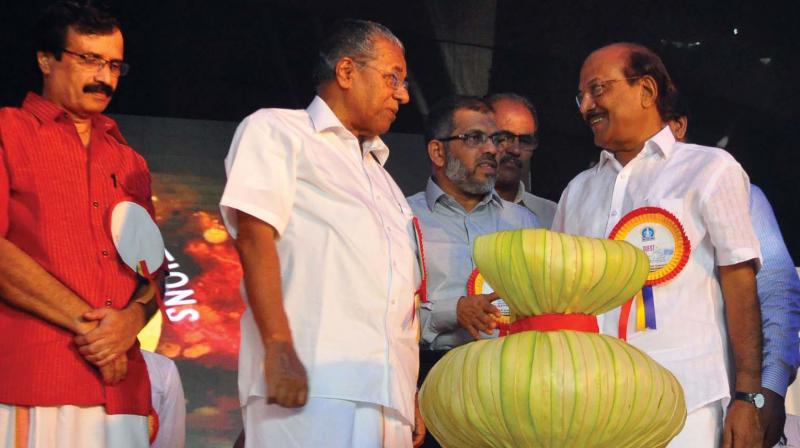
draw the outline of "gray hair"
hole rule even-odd
[[[348,56],[361,62],[373,59],[377,57],[374,46],[376,37],[384,38],[393,43],[404,50],[402,42],[385,26],[376,22],[365,20],[348,19],[339,22],[334,26],[332,32],[323,42],[320,49],[319,56],[313,72],[314,79],[318,86],[324,82],[335,79],[335,66],[341,58]]]

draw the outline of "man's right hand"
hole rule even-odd
[[[483,332],[490,335],[496,326],[496,322],[495,318],[501,317],[501,313],[491,302],[499,298],[495,292],[490,294],[483,294],[461,297],[457,304],[456,312],[459,325],[468,331],[471,336],[476,340],[480,338],[479,332]]]
[[[267,392],[267,403],[290,408],[304,406],[307,400],[308,388],[308,382],[305,369],[296,354],[291,342],[278,340],[265,343],[265,352],[264,367]]]

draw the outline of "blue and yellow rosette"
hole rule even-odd
[[[477,268],[472,271],[467,282],[467,295],[471,296],[479,294],[490,294],[494,292],[493,288],[486,281]],[[496,319],[497,325],[501,337],[507,334],[512,320],[509,307],[503,299],[499,298],[491,302],[501,313],[501,317]]]
[[[628,317],[632,304],[636,302],[636,330],[657,329],[656,313],[654,303],[653,286],[663,284],[675,278],[685,266],[691,253],[691,244],[681,223],[672,213],[660,207],[641,207],[630,212],[621,219],[609,234],[609,239],[627,241],[646,253],[650,261],[650,272],[643,288],[636,296],[623,305],[620,317],[619,334],[622,339],[626,339]]]

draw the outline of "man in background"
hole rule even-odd
[[[448,350],[481,337],[481,333],[490,336],[495,333],[496,319],[500,317],[496,294],[468,293],[467,283],[475,267],[472,252],[473,243],[478,236],[503,230],[540,226],[536,217],[525,208],[502,199],[494,188],[498,170],[497,154],[514,138],[499,130],[490,105],[480,98],[462,96],[443,100],[432,108],[425,122],[425,134],[428,155],[431,161],[432,173],[425,190],[409,197],[409,203],[420,224],[427,272],[427,289],[420,310],[422,359],[421,374],[423,378],[432,365]]]
[[[537,113],[532,103],[524,96],[513,93],[500,93],[487,96],[486,100],[490,103],[494,111],[495,120],[499,129],[508,133],[509,141],[498,153],[498,166],[495,190],[503,199],[526,207],[535,215],[542,226],[549,229],[551,227],[556,208],[555,202],[534,195],[528,191],[532,188],[531,171],[531,162],[532,154],[538,147],[537,133],[539,126]]]
[[[763,333],[763,350],[761,374],[761,392],[766,400],[760,412],[761,423],[765,431],[764,446],[769,447],[777,445],[786,426],[786,433],[795,437],[791,442],[795,445],[800,443],[797,430],[799,417],[793,416],[787,420],[785,401],[788,387],[795,380],[797,369],[800,364],[800,340],[797,335],[800,330],[800,279],[784,241],[773,210],[763,191],[757,186],[751,184],[749,207],[753,228],[761,249],[762,265],[756,276],[757,292],[760,304]],[[682,98],[678,98],[672,111],[667,117],[668,123],[677,141],[688,142],[688,110]]]

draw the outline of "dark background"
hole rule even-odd
[[[530,95],[540,111],[542,145],[533,158],[533,191],[556,201],[569,180],[598,157],[590,133],[580,119],[573,101],[580,64],[590,51],[606,43],[622,40],[639,42],[657,50],[691,105],[690,137],[700,144],[715,145],[727,135],[727,149],[742,163],[754,183],[762,187],[772,203],[795,261],[800,259],[800,212],[794,175],[800,160],[796,147],[800,133],[792,118],[800,99],[797,76],[800,41],[796,35],[800,19],[798,2],[622,1],[597,2],[499,0],[488,4],[496,5],[493,44],[484,47],[492,51],[489,90],[514,91]],[[232,0],[226,1],[110,1],[121,20],[126,41],[126,58],[133,67],[108,110],[113,114],[236,122],[260,107],[305,107],[314,93],[309,71],[326,26],[339,17],[359,17],[383,22],[405,42],[409,67],[418,99],[401,110],[392,132],[420,134],[423,106],[455,91],[434,29],[438,25],[424,2]],[[40,86],[30,31],[36,12],[48,1],[0,1],[0,105],[19,105],[26,91]],[[415,179],[423,179],[427,169],[421,147],[398,145],[393,150],[411,152],[424,166],[390,163],[390,169],[400,178],[412,171]],[[450,8],[452,18],[468,25],[475,1],[443,0],[436,3]],[[228,145],[214,145],[192,159],[220,167]],[[144,145],[139,148],[146,156],[164,151]],[[424,187],[400,183],[408,194]]]

